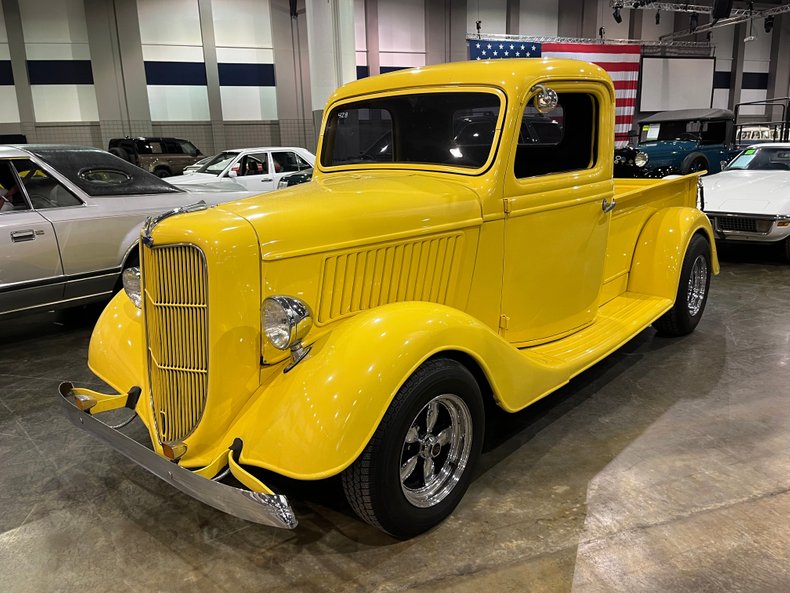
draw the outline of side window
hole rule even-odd
[[[272,154],[274,165],[275,173],[283,173],[299,171],[300,167],[298,158],[296,154],[292,152],[274,152]]]
[[[591,168],[596,164],[597,152],[598,108],[594,96],[584,93],[558,93],[559,104],[552,112],[544,114],[538,112],[530,103],[524,111],[519,136],[514,168],[514,173],[517,178],[522,178]]]
[[[183,152],[181,144],[177,142],[169,140],[163,140],[162,142],[163,152],[167,154],[182,154]]]
[[[178,141],[178,145],[180,146],[180,152],[193,157],[198,155],[199,151],[197,149],[194,145],[187,141]]]
[[[247,155],[242,159],[238,175],[242,176],[251,175],[260,175],[268,173],[268,153],[257,153]]]
[[[82,203],[77,197],[53,178],[48,175],[43,169],[31,161],[26,159],[12,160],[32,205],[36,209],[43,209],[76,206]]]
[[[23,192],[20,188],[16,177],[9,161],[0,161],[0,214],[7,212],[14,211],[29,210],[30,206],[24,196]]]

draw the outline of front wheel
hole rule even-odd
[[[475,379],[466,367],[455,361],[447,359],[435,359],[425,363],[406,381],[396,395],[373,436],[361,455],[342,475],[343,488],[350,505],[362,519],[396,537],[408,538],[428,530],[446,518],[459,503],[470,483],[473,469],[480,454],[483,436],[484,412],[481,391]]]
[[[680,336],[689,334],[695,329],[701,318],[706,304],[710,282],[712,265],[710,244],[704,236],[696,234],[692,239],[687,249],[682,266],[677,294],[673,307],[652,324],[659,334],[669,336]]]

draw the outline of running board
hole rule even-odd
[[[608,302],[599,309],[595,321],[587,327],[571,335],[556,341],[528,348],[522,349],[523,356],[534,359],[536,363],[552,367],[567,372],[567,380],[580,373],[605,357],[630,340],[671,308],[673,303],[670,299],[642,294],[626,292]]]

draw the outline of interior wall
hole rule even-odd
[[[26,132],[32,141],[58,140],[105,145],[108,138],[124,133],[141,134],[156,132],[189,135],[204,151],[277,142],[316,147],[312,104],[305,1],[297,1],[297,15],[291,15],[288,0],[0,0],[0,133]],[[650,40],[687,25],[688,19],[665,13],[656,25],[654,10],[621,10],[622,23],[615,23],[607,0],[352,0],[353,40],[357,78],[374,73],[449,60],[466,60],[465,35],[475,33],[475,21],[481,20],[481,34],[501,34],[509,31],[532,36],[596,37],[603,26],[608,39],[637,36]],[[714,30],[711,36],[716,58],[712,106],[726,107],[738,100],[765,99],[770,81],[776,79],[777,62],[787,64],[774,48],[784,47],[763,30],[762,20],[753,23],[754,41],[744,43],[734,26]],[[96,16],[98,8],[107,18],[107,32],[96,34],[103,21]],[[18,24],[9,35],[4,7]]]

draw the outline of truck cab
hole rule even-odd
[[[349,503],[363,520],[397,537],[411,537],[435,526],[451,513],[470,484],[485,432],[485,400],[513,413],[546,396],[650,326],[669,336],[692,332],[704,312],[711,276],[719,270],[709,221],[697,207],[698,174],[669,180],[613,180],[614,88],[605,71],[578,60],[513,60],[447,64],[403,71],[353,82],[337,90],[325,108],[313,181],[275,193],[209,208],[195,207],[149,220],[142,232],[139,272],[129,272],[125,288],[101,316],[90,343],[89,366],[118,393],[103,394],[66,383],[61,386],[62,406],[71,420],[187,494],[229,513],[267,525],[294,528],[296,519],[286,497],[266,485],[261,469],[301,481],[340,476]],[[150,448],[132,441],[96,418],[101,412],[122,407],[133,409],[149,432]],[[221,482],[229,472],[244,488]]]

